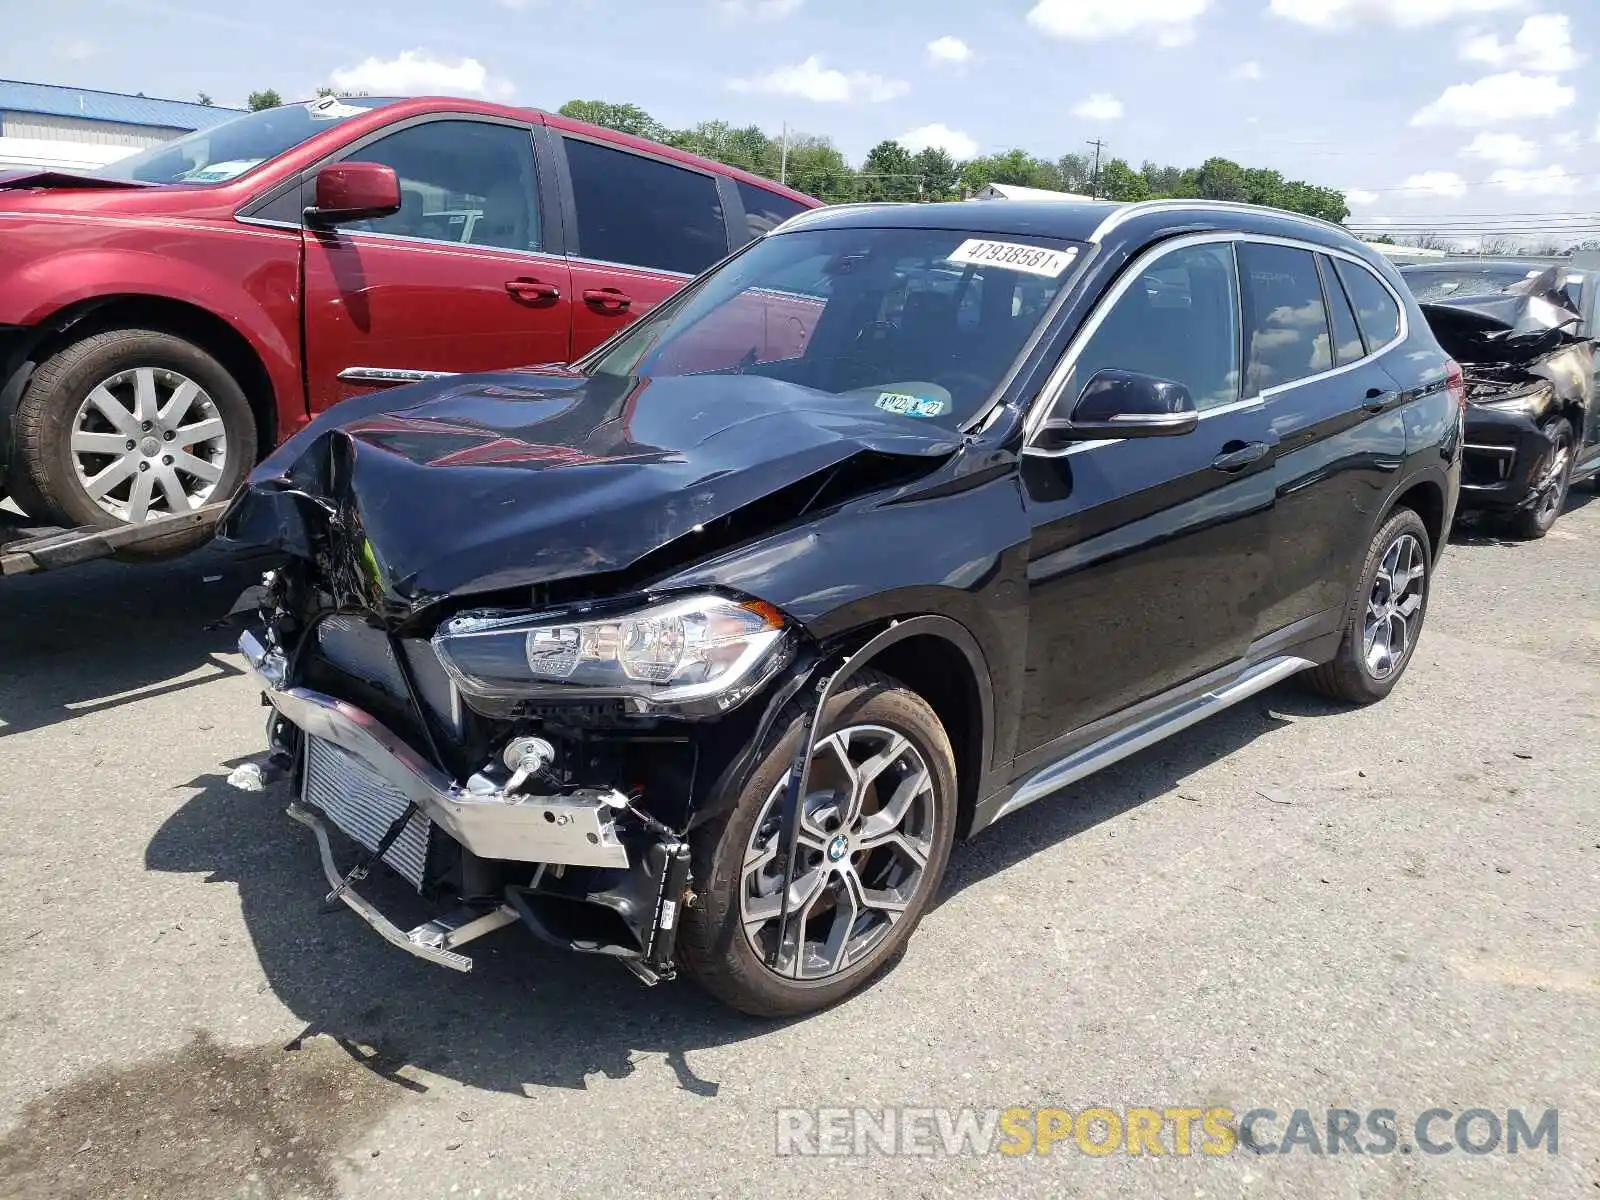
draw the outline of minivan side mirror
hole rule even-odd
[[[1079,395],[1068,418],[1051,417],[1039,429],[1032,443],[1034,449],[1047,453],[1062,449],[1075,442],[1186,434],[1197,428],[1199,413],[1187,386],[1179,382],[1123,370],[1104,369],[1092,377]]]
[[[315,181],[315,203],[303,211],[308,223],[326,225],[387,216],[399,211],[401,204],[399,181],[394,168],[376,163],[346,162],[329,165],[318,172]]]

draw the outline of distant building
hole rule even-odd
[[[1006,199],[1013,200],[1078,201],[1091,200],[1090,196],[1055,190],[1034,188],[1019,185],[991,183],[978,191],[970,198],[976,200]]]
[[[0,168],[45,167],[67,170],[92,170],[158,143],[236,117],[242,110],[63,86],[0,80]]]

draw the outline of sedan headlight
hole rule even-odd
[[[696,594],[621,614],[579,618],[496,613],[465,613],[444,623],[432,641],[442,663],[465,696],[489,700],[578,698],[583,695],[638,698],[645,708],[714,700],[714,708],[728,707],[768,680],[784,659],[785,625],[782,615],[769,604]]]

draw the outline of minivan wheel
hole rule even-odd
[[[886,677],[865,671],[829,704],[812,757],[807,793],[802,799],[798,864],[789,893],[790,938],[769,966],[776,943],[784,866],[779,850],[781,816],[791,767],[805,723],[799,710],[741,787],[729,813],[702,826],[691,839],[699,896],[685,916],[678,943],[684,967],[705,989],[737,1010],[763,1017],[795,1016],[824,1008],[863,986],[898,957],[940,886],[953,838],[957,800],[955,761],[945,729],[924,699]]]
[[[1369,704],[1386,697],[1399,681],[1413,655],[1425,619],[1432,568],[1431,540],[1420,516],[1408,507],[1396,510],[1372,540],[1362,573],[1361,581],[1347,613],[1343,634],[1335,659],[1306,673],[1310,684],[1325,695],[1354,704]]]
[[[256,421],[245,395],[228,371],[204,350],[178,337],[157,331],[124,329],[93,335],[62,349],[38,366],[21,398],[16,414],[18,468],[26,481],[18,496],[37,520],[108,528],[190,511],[233,495],[255,462]]]
[[[1550,441],[1550,450],[1535,472],[1528,504],[1508,518],[1508,530],[1513,536],[1523,540],[1533,540],[1545,537],[1564,509],[1575,459],[1575,438],[1572,426],[1565,418],[1557,418],[1544,426],[1543,430]]]

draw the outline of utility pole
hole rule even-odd
[[[1093,146],[1095,150],[1091,181],[1091,197],[1098,199],[1100,162],[1101,152],[1105,144],[1101,139],[1095,139],[1086,143]]]
[[[786,185],[786,174],[788,147],[788,138],[787,125],[785,121],[782,128],[782,144],[780,168],[780,184]]]

